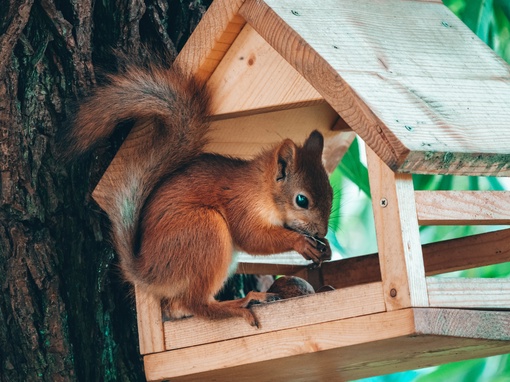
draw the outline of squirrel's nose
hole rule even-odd
[[[324,238],[326,236],[328,229],[327,225],[324,227],[318,227],[317,231],[314,235],[314,237]]]

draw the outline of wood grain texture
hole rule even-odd
[[[507,229],[468,237],[427,244],[422,247],[426,277],[430,276],[450,272],[506,262],[510,262],[510,230]],[[321,268],[323,284],[339,288],[373,282],[381,281],[380,268],[378,254],[367,255],[323,263]],[[307,268],[287,265],[290,275]],[[251,264],[247,268],[253,270],[255,274],[260,269]],[[277,268],[273,264],[271,270]]]
[[[427,276],[466,269],[501,263],[510,261],[510,230],[507,229],[493,232],[475,235],[467,237],[429,244],[423,246],[424,260],[426,272]]]
[[[429,298],[430,306],[446,308],[480,308],[493,309],[497,308],[504,309],[510,309],[510,280],[493,278],[489,279],[472,279],[450,278],[427,278],[427,287]]]
[[[154,127],[153,120],[149,118],[138,121],[134,126],[128,136],[105,172],[92,193],[92,197],[108,215],[112,214],[110,208],[116,204],[109,201],[115,194],[111,191],[117,188],[119,183],[118,179],[122,176],[122,172],[125,171],[125,165],[126,159],[138,152],[142,146],[144,148],[144,143],[147,137],[151,132]]]
[[[326,102],[300,108],[276,111],[214,121],[208,136],[211,143],[206,147],[207,151],[248,159],[253,157],[260,152],[263,148],[267,148],[285,138],[291,138],[297,143],[302,144],[311,132],[316,129],[322,133],[325,139],[325,146],[329,145],[334,148],[343,147],[337,137],[342,135],[341,131],[330,130],[339,118],[337,114]]]
[[[217,369],[226,368],[281,358],[311,353],[367,342],[371,342],[410,334],[414,333],[414,319],[412,310],[403,310],[394,312],[383,313],[327,322],[244,337],[149,355],[144,358],[147,380],[156,380],[181,376]]]
[[[510,114],[510,74],[508,65],[498,57],[440,2],[393,0],[381,2],[325,0],[319,8],[314,1],[269,0],[265,1],[246,0],[239,13],[299,72],[315,87],[324,98],[382,159],[394,170],[419,173],[484,174],[510,175]]]
[[[444,335],[439,334],[441,310],[435,310],[428,315],[429,308],[421,309],[408,309],[368,316],[358,317],[295,329],[287,330],[223,342],[163,353],[145,358],[145,367],[148,380],[161,380],[165,378],[180,382],[187,381],[233,380],[246,382],[255,380],[266,381],[280,380],[297,382],[351,380],[456,361],[510,352],[510,341],[487,340],[485,336],[490,337],[490,333],[478,335],[474,338],[454,337],[448,334],[462,333],[462,326],[466,327],[465,333],[477,331],[477,327],[466,328],[472,323],[484,325],[479,318],[484,314],[491,321],[490,312],[477,313],[468,321],[470,311],[460,311],[456,321],[450,321],[456,316],[450,310],[443,314],[446,320],[443,326],[449,328]],[[501,322],[508,322],[509,312],[502,312],[503,316]],[[417,327],[424,333],[435,331],[433,335],[418,334]],[[173,378],[177,374],[182,376]]]
[[[139,340],[140,352],[141,355],[164,351],[165,349],[161,304],[160,300],[145,292],[138,287],[135,287],[135,291],[137,318]]]
[[[510,341],[510,312],[506,311],[480,310],[456,309],[422,308],[416,308],[415,312],[416,331],[421,334],[470,338],[475,338],[504,341]]]
[[[331,174],[337,167],[353,142],[354,142],[357,134],[352,131],[347,131],[333,130],[336,131],[340,131],[340,133],[334,135],[330,135],[326,138],[324,146],[323,155],[323,161],[326,170],[328,174]]]
[[[228,340],[236,338],[244,338],[285,329],[296,328],[319,323],[370,314],[379,313],[385,310],[381,282],[356,287],[348,288],[289,299],[276,302],[258,305],[252,308],[260,323],[260,328],[251,327],[242,319],[233,318],[233,319],[213,321],[194,317],[182,320],[166,321],[164,325],[166,350],[169,350]]]
[[[414,190],[411,175],[405,174],[395,174],[367,145],[367,154],[368,168],[379,256],[381,273],[386,304],[388,310],[399,309],[412,306],[428,306],[424,266],[414,199]]]
[[[418,219],[420,225],[500,225],[510,224],[510,192],[500,191],[417,191],[415,194]]]
[[[296,252],[289,252],[287,253],[265,256],[255,256],[244,253],[239,254],[237,258],[238,262],[238,267],[235,273],[246,274],[259,274],[282,275],[292,275],[304,269],[311,263],[304,259],[301,255]]]
[[[177,57],[173,64],[180,67],[184,75],[193,76],[205,82],[210,76],[245,25],[244,19],[238,15],[238,11],[244,0],[216,0],[211,5]],[[133,152],[143,146],[144,138],[149,132],[152,127],[152,121],[149,119],[138,122],[133,128],[93,192],[93,198],[105,212],[109,213],[107,199],[112,194],[110,190],[117,184],[117,174],[124,170],[124,158],[131,156]]]
[[[213,115],[227,115],[232,116],[241,115],[252,110],[273,110],[298,107],[324,101],[320,94],[255,31],[250,26],[246,25],[223,58],[208,81],[208,86],[213,96],[211,107]]]
[[[243,18],[238,15],[238,10],[245,0],[217,0],[213,2],[177,57],[174,64],[178,65],[186,74],[194,76],[205,81],[209,78],[244,26],[245,22]]]
[[[452,362],[508,353],[510,349],[509,343],[505,341],[494,341],[451,337],[412,335],[370,343],[337,348],[317,353],[312,353],[213,371],[172,379],[177,382],[204,382],[228,380],[233,380],[241,382],[252,382],[255,376],[258,381],[286,381],[299,382],[322,381],[349,381],[393,373],[406,370],[412,370]]]

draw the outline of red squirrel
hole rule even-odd
[[[249,306],[252,301],[271,301],[275,295],[252,291],[243,299],[219,302],[213,297],[219,292],[230,273],[235,271],[234,251],[239,250],[252,254],[263,255],[295,250],[305,258],[316,263],[331,259],[331,250],[325,237],[332,203],[332,189],[322,162],[323,136],[314,130],[301,147],[288,138],[249,161],[204,152],[209,122],[210,97],[204,86],[192,79],[186,79],[177,68],[163,68],[156,65],[132,65],[108,77],[108,83],[95,89],[92,95],[82,102],[64,139],[67,159],[78,157],[92,150],[100,141],[109,137],[121,122],[152,118],[153,122],[144,144],[134,156],[128,159],[121,179],[111,191],[113,205],[109,207],[113,244],[119,256],[121,269],[127,280],[166,302],[171,318],[193,315],[214,319],[238,316],[245,318],[252,326],[258,324]]]

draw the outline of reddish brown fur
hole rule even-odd
[[[233,261],[232,254],[235,249],[261,255],[296,250],[308,259],[318,262],[331,257],[329,246],[321,252],[312,237],[325,237],[333,193],[321,162],[323,140],[319,133],[313,132],[303,147],[296,146],[292,141],[286,140],[251,161],[244,161],[221,156],[201,153],[208,124],[206,119],[208,104],[208,95],[193,82],[183,81],[176,70],[130,68],[126,73],[111,77],[111,84],[98,90],[81,108],[76,118],[75,128],[68,139],[71,154],[79,154],[88,150],[99,140],[110,135],[119,121],[152,116],[157,121],[145,148],[127,165],[124,178],[114,191],[115,203],[110,214],[114,244],[121,260],[121,266],[128,280],[167,301],[173,316],[193,314],[214,319],[235,316],[242,316],[253,325],[257,322],[247,307],[251,299],[264,300],[274,297],[252,292],[246,299],[219,303],[214,299],[227,277]],[[305,194],[310,202],[308,208],[298,207],[295,201],[297,193]]]

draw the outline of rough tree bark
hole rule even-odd
[[[0,0],[0,381],[143,381],[143,371],[138,351],[135,314],[128,287],[122,282],[116,267],[116,260],[107,240],[107,220],[90,198],[89,191],[106,165],[101,161],[93,161],[66,167],[58,161],[54,137],[72,110],[71,104],[89,91],[96,81],[96,67],[108,67],[112,48],[137,56],[142,45],[175,55],[211,1],[189,0]],[[102,153],[112,153],[112,148],[104,147]]]

